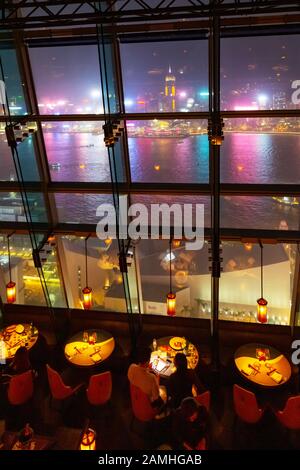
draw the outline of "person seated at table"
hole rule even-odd
[[[208,420],[208,413],[205,407],[201,405],[192,397],[188,397],[183,399],[179,407],[175,411],[172,418],[172,447],[175,449],[200,450],[204,450],[206,447]]]
[[[1,378],[2,383],[9,382],[10,378],[15,375],[21,374],[28,371],[28,370],[32,370],[35,375],[35,372],[32,367],[29,357],[29,352],[25,346],[21,346],[17,350],[13,360],[4,370],[2,376],[2,380]]]
[[[150,401],[152,406],[159,409],[165,404],[160,395],[159,379],[149,366],[151,351],[148,347],[144,348],[140,348],[137,353],[138,360],[138,364],[133,363],[129,367],[127,375],[130,383],[135,386],[141,389],[148,397]]]
[[[169,403],[172,408],[177,408],[180,404],[184,398],[193,396],[193,386],[197,395],[205,391],[205,389],[194,370],[188,369],[188,365],[186,356],[182,353],[177,353],[174,359],[174,365],[176,366],[176,370],[169,378],[167,385],[167,390],[169,399]]]

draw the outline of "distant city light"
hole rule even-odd
[[[186,98],[187,94],[187,92],[185,91],[181,91],[179,94],[180,97],[182,98]]]
[[[125,106],[128,106],[129,107],[133,105],[134,103],[134,101],[132,99],[126,98],[124,101]]]
[[[209,95],[209,91],[202,91],[201,93],[200,91],[200,96],[203,97],[208,97]]]
[[[260,106],[264,106],[266,105],[268,101],[268,97],[264,94],[260,94],[258,97],[258,101]]]
[[[93,98],[97,98],[101,96],[101,91],[96,89],[93,89],[90,94]]]
[[[192,105],[194,103],[194,99],[192,98],[188,98],[187,103]]]
[[[258,110],[258,107],[255,105],[236,105],[234,108],[235,111],[253,111]]]

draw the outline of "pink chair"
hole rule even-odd
[[[91,376],[90,378],[88,387],[86,391],[88,400],[90,404],[96,406],[103,405],[109,401],[111,397],[112,391],[112,379],[111,372],[106,372]]]
[[[70,397],[76,393],[83,384],[79,384],[79,385],[73,388],[70,386],[65,385],[59,373],[53,369],[47,364],[47,372],[48,378],[51,394],[53,399],[61,401],[66,399]]]
[[[300,395],[298,396],[290,397],[287,401],[283,410],[275,412],[277,418],[283,426],[290,430],[300,430]]]
[[[34,389],[33,384],[33,374],[31,370],[11,377],[9,384],[7,393],[10,404],[15,405],[22,405],[28,401],[32,398]]]
[[[206,391],[201,394],[196,396],[195,398],[199,404],[205,407],[208,413],[209,413],[210,409],[210,405],[211,397],[210,391]]]
[[[134,417],[138,420],[144,422],[148,422],[154,419],[156,414],[156,410],[152,406],[149,397],[138,387],[130,383],[130,389],[132,409]]]
[[[235,384],[233,392],[234,404],[235,411],[238,417],[244,422],[250,424],[254,424],[258,422],[261,418],[264,412],[264,409],[260,409],[258,406],[255,394]]]

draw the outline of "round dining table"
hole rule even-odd
[[[35,345],[38,339],[39,332],[37,328],[29,324],[14,324],[6,327],[0,331],[0,363],[9,360],[13,359],[19,347],[24,346],[29,350]]]
[[[234,358],[236,367],[240,374],[247,380],[253,384],[265,388],[279,387],[285,384],[290,380],[292,373],[291,365],[288,360],[283,354],[273,347],[263,344],[250,343],[239,347],[235,353],[235,357]]]
[[[110,333],[103,330],[92,330],[80,331],[70,338],[65,345],[64,352],[66,359],[73,365],[80,367],[91,367],[101,363],[110,357],[115,347],[115,341],[113,337]],[[96,341],[94,338],[94,334],[96,334]]]
[[[199,354],[197,348],[185,338],[168,336],[160,338],[154,341],[151,346],[152,351],[151,353],[150,364],[153,371],[157,373],[160,377],[165,378],[169,377],[176,369],[174,362],[175,355],[178,353],[182,353],[186,355],[189,369],[195,369],[199,361]]]

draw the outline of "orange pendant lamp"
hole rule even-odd
[[[8,254],[9,274],[10,281],[9,282],[6,286],[6,291],[7,303],[14,303],[16,300],[16,283],[12,281],[11,274],[11,269],[10,250],[10,244],[9,239],[12,234],[7,236]]]
[[[167,315],[170,316],[175,316],[176,314],[176,294],[172,292],[172,252],[171,250],[172,246],[172,242],[170,238],[170,243],[169,262],[170,284],[170,291],[167,295]]]
[[[87,241],[90,236],[90,234],[86,237],[85,242],[85,251],[86,271],[86,286],[82,289],[83,299],[83,305],[84,309],[88,310],[92,308],[93,301],[92,296],[92,288],[88,287],[88,267],[87,248]]]
[[[261,296],[257,301],[257,321],[260,323],[264,324],[268,322],[267,309],[268,302],[267,301],[263,296],[263,246],[261,242],[260,241],[261,255]]]
[[[84,433],[81,440],[80,446],[80,450],[96,450],[96,433],[93,429],[89,428],[84,432]]]

